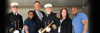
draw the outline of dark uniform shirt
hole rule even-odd
[[[55,13],[51,12],[47,17],[46,14],[43,18],[42,22],[42,26],[41,26],[43,29],[47,26],[53,21],[54,21],[53,25],[52,23],[50,27],[51,29],[50,33],[58,33],[58,29],[57,28],[60,24],[60,20],[57,13]]]
[[[29,27],[28,29],[29,33],[35,33],[35,25],[32,19],[31,21],[28,17],[24,22],[24,26],[25,25]],[[26,33],[25,30],[24,33]]]
[[[14,30],[17,30],[21,33],[22,31],[23,25],[23,21],[22,16],[17,13],[17,15],[13,15],[15,14],[12,12],[6,15],[6,28],[8,29],[8,33],[13,33]]]

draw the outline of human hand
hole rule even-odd
[[[46,32],[50,32],[51,28],[50,27],[46,29]]]
[[[12,33],[20,33],[18,32],[20,31],[16,30]]]
[[[39,28],[38,32],[41,33],[40,31],[42,30],[40,29]]]

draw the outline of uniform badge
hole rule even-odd
[[[56,14],[57,18],[59,18],[58,14]]]
[[[15,2],[14,4],[16,4]]]
[[[52,26],[54,30],[58,28],[57,27],[54,23]]]
[[[48,7],[50,7],[48,3],[47,6]]]

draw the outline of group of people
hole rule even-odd
[[[87,18],[87,15],[84,14],[84,13],[80,13],[80,12],[79,13],[77,7],[73,7],[71,8],[71,12],[74,16],[72,20],[69,18],[69,14],[66,8],[64,8],[60,10],[60,18],[57,13],[54,13],[52,12],[52,4],[46,4],[44,6],[46,13],[43,12],[43,11],[40,10],[40,2],[39,1],[36,1],[34,2],[34,8],[36,9],[34,11],[32,11],[31,10],[28,12],[28,18],[27,19],[26,18],[23,25],[23,19],[21,15],[17,13],[17,10],[18,10],[18,3],[16,2],[11,3],[11,8],[13,12],[12,12],[6,15],[6,27],[7,27],[8,31],[7,31],[8,33],[22,33],[22,28],[24,27],[25,29],[24,29],[24,33],[41,33],[42,30],[40,30],[46,28],[45,31],[43,33],[72,33],[72,26],[74,30],[74,33],[89,33],[89,31],[88,31],[88,18]],[[49,27],[47,27],[50,24],[50,26]],[[52,21],[54,22],[52,23]],[[52,23],[51,25],[50,23]],[[47,28],[46,27],[47,27]]]

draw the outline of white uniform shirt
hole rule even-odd
[[[15,16],[16,15],[18,14],[13,12]]]

